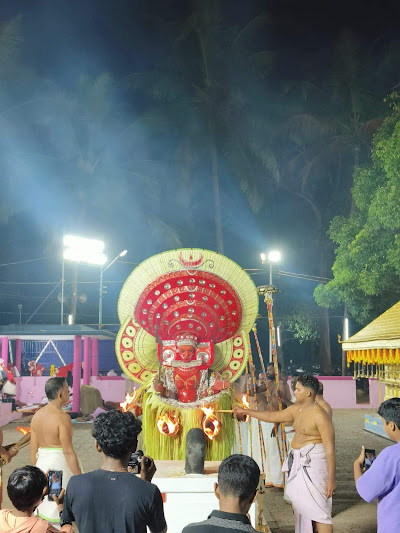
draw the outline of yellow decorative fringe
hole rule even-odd
[[[144,452],[156,460],[185,460],[185,444],[187,432],[193,428],[201,428],[204,415],[200,408],[194,409],[186,409],[173,406],[163,402],[161,398],[151,390],[144,395],[142,406],[142,420]],[[235,436],[235,422],[231,413],[215,413],[221,425],[221,429],[218,435],[212,440],[205,436],[206,448],[206,460],[222,460],[231,454]],[[174,437],[161,434],[156,427],[157,419],[171,411],[180,421],[180,429]],[[234,402],[234,392],[230,389],[218,398],[214,403],[205,405],[212,408],[216,411],[227,409],[231,409]]]
[[[357,363],[361,363],[369,365],[372,364],[400,364],[400,349],[398,348],[388,349],[385,348],[381,349],[350,350],[347,351],[347,362],[349,367],[351,362]]]

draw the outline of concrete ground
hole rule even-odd
[[[353,462],[360,452],[361,445],[376,449],[377,453],[390,444],[390,441],[363,431],[363,422],[366,410],[335,410],[333,418],[336,430],[336,446],[337,468],[336,482],[337,487],[333,502],[334,528],[335,533],[376,533],[376,503],[368,504],[360,500],[355,488],[353,478]],[[282,490],[271,488],[266,490],[264,497],[264,515],[272,533],[292,533],[294,529],[294,521],[291,506],[284,501]],[[94,448],[94,443],[91,433],[92,424],[74,424],[74,446],[85,472],[96,469],[100,466],[100,456]],[[29,446],[24,449],[13,459],[12,463],[3,467],[3,481],[5,489],[9,474],[16,468],[30,463]],[[20,439],[15,427],[29,424],[28,420],[19,420],[3,427],[4,445]],[[3,493],[3,508],[11,508],[6,489]]]

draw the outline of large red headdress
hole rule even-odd
[[[220,372],[225,370],[225,379],[235,380],[242,371],[247,359],[244,338],[252,327],[258,312],[258,296],[256,287],[247,273],[231,260],[217,253],[199,249],[185,249],[161,253],[145,261],[135,269],[125,283],[119,298],[118,309],[121,326],[116,343],[116,352],[123,371],[132,379],[145,384],[158,369],[157,358],[165,365],[170,364],[178,357],[178,345],[184,341],[195,349],[195,359],[203,362],[204,367],[211,366]],[[157,357],[157,343],[159,348]]]

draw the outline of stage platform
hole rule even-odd
[[[190,474],[186,475],[184,469],[184,461],[162,461],[156,460],[157,470],[153,480],[160,490],[164,501],[164,510],[169,532],[180,532],[189,523],[205,521],[212,510],[218,509],[218,501],[214,493],[214,484],[217,480],[217,474],[220,462],[205,461],[205,475]],[[249,513],[252,525],[255,526],[257,513],[257,501],[251,508]]]

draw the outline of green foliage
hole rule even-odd
[[[378,130],[373,140],[372,160],[370,164],[357,169],[354,176],[354,186],[352,193],[356,210],[348,217],[337,217],[332,220],[329,232],[330,237],[338,246],[336,250],[336,259],[333,266],[334,280],[323,286],[317,287],[314,293],[316,302],[323,307],[337,307],[340,302],[345,302],[351,315],[362,324],[373,318],[396,302],[400,296],[400,112],[398,95],[394,94],[390,96],[391,106],[391,113]]]
[[[292,333],[294,338],[298,340],[300,344],[301,344],[307,341],[316,342],[319,340],[318,324],[318,310],[316,306],[311,304],[295,304],[291,310],[286,314],[282,316],[279,316],[280,323],[284,331]],[[283,341],[288,340],[283,337]]]

